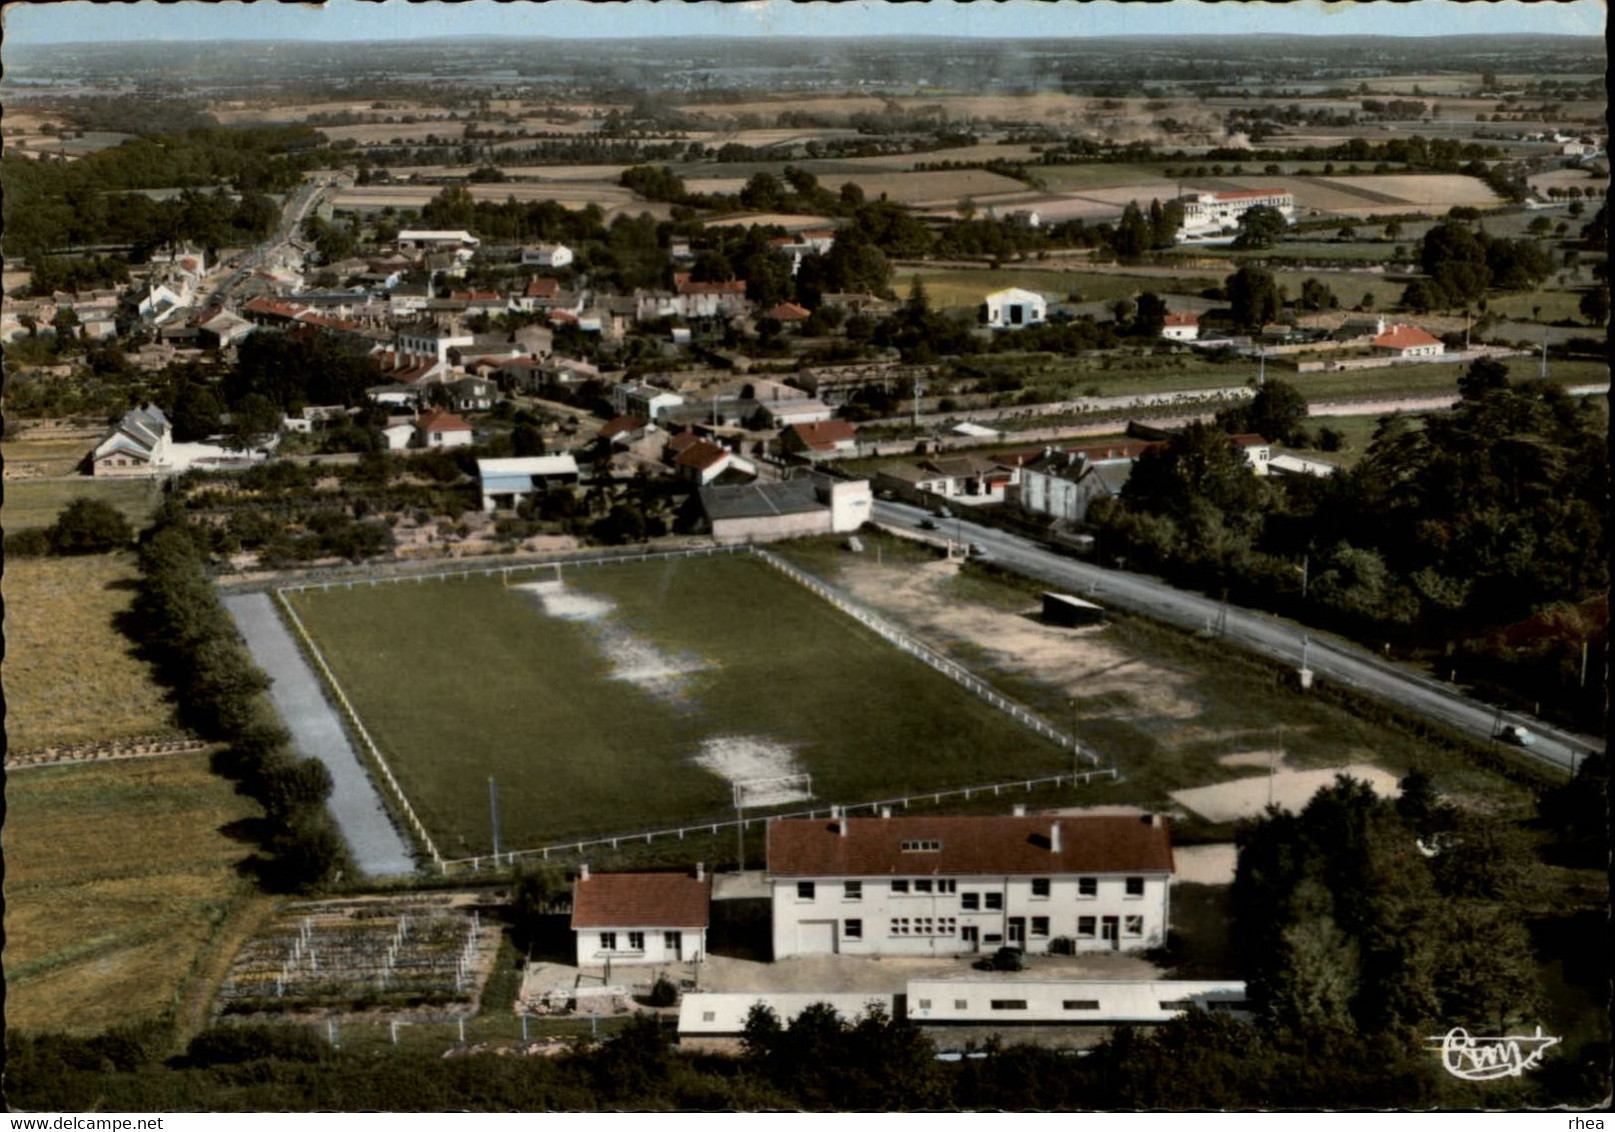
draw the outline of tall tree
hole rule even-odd
[[[1253,331],[1277,319],[1280,309],[1278,287],[1273,274],[1265,269],[1246,266],[1242,267],[1225,281],[1225,287],[1235,324],[1243,329]]]

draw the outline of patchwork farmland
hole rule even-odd
[[[506,585],[498,577],[297,591],[287,595],[444,856],[483,854],[491,848],[488,778],[497,779],[503,849],[519,849],[564,840],[732,817],[733,783],[808,773],[818,802],[850,802],[1068,771],[1071,755],[897,649],[757,559],[739,556],[620,564],[567,571],[562,587],[519,576]],[[802,804],[802,794],[784,793],[775,802]]]

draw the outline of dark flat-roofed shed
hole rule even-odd
[[[1046,591],[1042,596],[1043,602],[1042,616],[1045,621],[1062,626],[1075,627],[1104,623],[1106,612],[1103,607],[1074,596]]]

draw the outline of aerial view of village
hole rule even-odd
[[[9,7],[2,74],[5,1104],[30,1112],[1589,1110],[1611,1097],[1607,770],[1609,536],[1606,13],[1602,2],[1313,6],[1113,3],[329,4]]]

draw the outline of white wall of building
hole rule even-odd
[[[609,960],[612,965],[647,965],[677,962],[699,962],[705,959],[705,928],[664,928],[580,929],[576,931],[576,959],[578,967],[602,967]]]
[[[1169,878],[1159,873],[1126,875],[866,878],[771,878],[774,959],[813,954],[920,956],[990,953],[1000,946],[1019,946],[1032,954],[1047,952],[1053,938],[1071,939],[1077,951],[1135,951],[1161,946],[1165,943],[1169,911]]]

